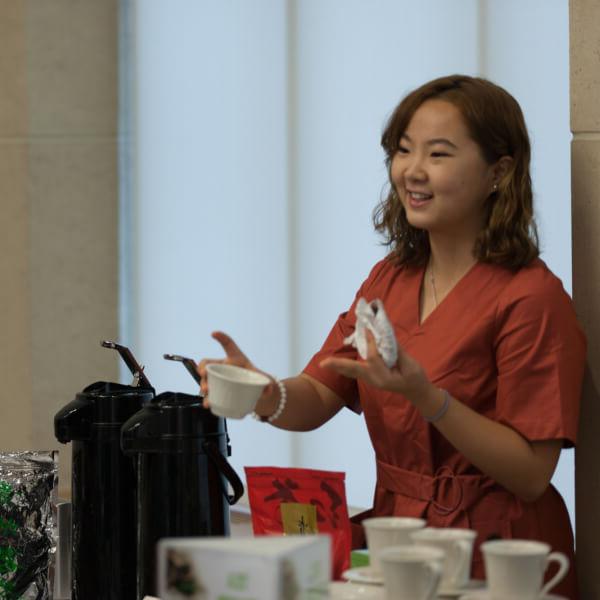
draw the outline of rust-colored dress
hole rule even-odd
[[[363,412],[376,457],[377,480],[372,511],[361,514],[418,516],[425,518],[430,526],[468,527],[478,531],[471,576],[482,580],[485,576],[479,543],[498,537],[542,540],[569,556],[572,566],[566,579],[552,592],[577,600],[573,536],[568,513],[560,495],[552,486],[534,503],[525,503],[473,466],[400,394],[384,391],[318,367],[325,356],[357,357],[356,350],[342,342],[354,330],[356,298],[382,299],[400,345],[421,364],[432,382],[478,412],[512,428],[531,441],[561,438],[566,448],[576,443],[580,396],[585,360],[585,339],[577,323],[572,304],[561,283],[539,259],[516,272],[494,265],[477,262],[422,324],[419,320],[420,292],[425,269],[396,266],[389,258],[379,262],[361,287],[351,308],[339,317],[321,350],[310,361],[304,372],[328,386],[355,410]],[[361,526],[354,529],[354,547],[364,544]]]

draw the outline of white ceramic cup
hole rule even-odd
[[[408,545],[388,547],[380,552],[381,567],[383,571],[384,585],[387,600],[433,600],[436,596],[443,571],[444,551],[439,548],[412,544]]]
[[[433,546],[442,549],[445,553],[444,568],[440,588],[458,590],[467,585],[470,579],[471,566],[474,542],[477,534],[474,530],[458,528],[438,528],[428,527],[411,533],[410,537],[414,544]]]
[[[208,389],[208,399],[211,411],[216,415],[229,418],[242,418],[253,411],[264,388],[271,382],[266,375],[236,366],[219,363],[213,363],[206,366]]]
[[[382,550],[388,547],[393,546],[407,545],[411,544],[410,534],[419,529],[424,528],[426,524],[425,520],[417,518],[390,516],[388,517],[374,517],[363,520],[362,524],[365,529],[367,544],[369,551],[369,560],[370,566],[374,573],[381,573],[381,568],[379,557]]]
[[[527,540],[518,540],[496,540],[483,543],[481,547],[484,559],[487,581],[490,595],[493,600],[533,600],[544,596],[563,579],[569,568],[569,558],[560,552],[550,552],[550,546],[542,542]],[[549,582],[542,587],[543,578],[548,566],[552,562],[558,563],[559,570]]]

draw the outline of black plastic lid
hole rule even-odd
[[[206,440],[225,435],[225,420],[212,414],[209,410],[202,406],[201,396],[172,392],[164,392],[147,404],[124,424],[121,431],[122,448],[127,453],[150,452],[203,452],[202,445]]]
[[[76,395],[75,399],[60,410],[54,417],[55,435],[59,442],[66,443],[72,440],[87,440],[94,437],[94,430],[98,428],[113,428],[117,429],[154,397],[154,391],[150,388],[140,388],[112,382],[101,381],[92,384]]]

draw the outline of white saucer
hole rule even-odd
[[[492,600],[492,597],[487,589],[478,591],[469,592],[461,596],[460,595],[460,600]],[[564,597],[550,594],[550,595],[539,596],[536,600],[568,600]]]
[[[382,587],[371,585],[365,585],[347,582],[333,582],[329,584],[329,598],[332,600],[385,600],[384,595],[384,591]]]
[[[485,586],[485,581],[481,580],[469,580],[465,585],[458,588],[446,587],[442,585],[438,590],[437,595],[442,598],[458,598],[473,591],[482,590]]]
[[[342,574],[342,577],[350,582],[357,583],[382,586],[383,584],[383,576],[381,572],[375,571],[369,566],[365,566],[363,567],[355,568],[347,570]]]

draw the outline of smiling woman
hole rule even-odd
[[[367,516],[398,515],[425,518],[430,525],[474,529],[477,533],[472,576],[484,578],[480,543],[495,537],[538,539],[575,559],[573,538],[565,503],[550,482],[562,448],[575,445],[586,345],[570,300],[559,280],[538,257],[529,172],[529,140],[519,105],[505,90],[484,79],[458,75],[433,80],[407,96],[396,108],[381,139],[387,155],[391,191],[376,215],[375,223],[392,248],[388,256],[376,264],[347,312],[341,314],[323,345],[301,374],[265,388],[255,412],[279,428],[301,431],[317,428],[346,407],[363,413],[376,456],[377,478],[373,508],[355,519],[355,546],[365,543],[360,521]],[[389,367],[380,356],[372,336],[365,360],[346,342],[356,328],[356,308],[361,298],[382,301],[396,336],[399,360]],[[225,362],[251,369],[256,368],[227,334],[214,333],[226,352]],[[574,569],[556,590],[573,600],[578,599]],[[206,359],[198,364],[206,393],[206,364]]]

